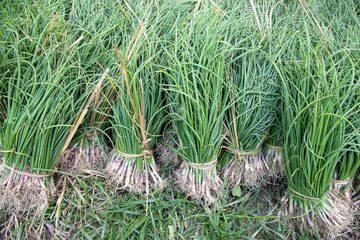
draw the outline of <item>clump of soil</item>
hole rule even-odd
[[[73,147],[69,147],[69,148],[65,150],[63,154],[60,158],[56,166],[56,167],[59,171],[64,172],[70,173],[73,172],[74,168],[75,159],[75,148]]]

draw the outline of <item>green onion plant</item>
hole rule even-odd
[[[13,8],[22,20],[15,22],[7,16],[5,25],[8,33],[6,37],[7,41],[3,50],[4,64],[11,62],[11,66],[2,77],[2,83],[7,86],[7,90],[1,93],[6,112],[0,128],[0,137],[3,154],[3,161],[1,165],[0,184],[1,205],[19,212],[27,212],[37,215],[41,214],[48,204],[48,198],[56,191],[53,179],[54,170],[58,161],[74,135],[78,126],[85,115],[91,99],[86,99],[93,88],[87,89],[83,87],[83,77],[76,61],[77,51],[69,49],[74,40],[67,38],[67,30],[64,12],[56,12],[56,4],[44,10],[43,3],[28,9],[17,7]],[[43,15],[37,12],[43,10]],[[12,7],[8,5],[4,7]]]
[[[127,19],[131,13],[126,7],[125,3],[113,1],[77,1],[73,3],[68,21],[69,35],[76,41],[80,39],[82,44],[74,46],[78,53],[78,63],[85,75],[85,88],[92,89],[100,77],[105,78],[101,87],[101,91],[97,92],[93,106],[89,108],[88,114],[79,128],[79,132],[83,133],[75,137],[71,144],[72,166],[69,166],[71,170],[80,171],[94,170],[101,171],[104,169],[108,161],[108,155],[110,148],[108,147],[110,138],[105,131],[108,127],[108,118],[115,95],[113,88],[107,78],[110,71],[116,68],[113,44],[118,43],[131,25]],[[109,69],[109,71],[104,72],[99,65]]]
[[[233,62],[229,78],[231,106],[228,110],[226,116],[226,126],[228,131],[228,135],[223,148],[232,155],[223,164],[223,177],[227,179],[232,185],[238,185],[242,180],[249,186],[257,186],[260,180],[266,175],[270,168],[268,163],[263,159],[262,148],[271,127],[274,123],[276,110],[275,103],[277,93],[274,84],[276,76],[276,72],[273,66],[259,50],[255,49],[244,54]]]
[[[86,112],[83,112],[87,95],[81,91],[82,85],[76,76],[78,74],[71,63],[71,56],[60,57],[54,69],[52,65],[57,56],[49,51],[48,56],[32,58],[32,62],[18,59],[18,67],[14,73],[9,79],[7,102],[7,112],[5,121],[1,128],[1,139],[4,162],[1,167],[2,200],[6,205],[25,211],[27,206],[31,209],[39,207],[39,214],[47,205],[48,194],[54,194],[55,188],[52,176],[52,172],[58,160],[73,136],[79,122]]]
[[[108,164],[106,169],[112,180],[123,188],[140,193],[145,192],[148,196],[150,188],[156,188],[164,186],[164,181],[158,172],[153,153],[155,143],[161,132],[162,122],[166,119],[163,114],[165,108],[163,101],[161,90],[163,76],[160,64],[162,61],[162,51],[160,51],[158,34],[159,28],[156,27],[161,24],[162,18],[160,17],[163,12],[157,11],[157,4],[149,4],[144,6],[141,11],[142,15],[139,15],[140,21],[136,23],[133,35],[124,35],[121,44],[119,48],[115,45],[116,54],[120,64],[119,68],[120,76],[110,80],[116,92],[116,101],[112,107],[112,116],[110,120],[114,145],[111,155],[111,160]]]
[[[304,23],[304,31],[298,32],[288,41],[287,60],[291,60],[277,66],[281,70],[283,105],[281,111],[284,136],[284,161],[288,184],[288,193],[282,201],[286,204],[285,213],[296,222],[297,227],[314,231],[320,229],[322,233],[335,236],[346,230],[351,223],[353,214],[351,205],[347,204],[332,191],[332,184],[334,175],[341,161],[342,153],[347,152],[352,141],[347,135],[347,130],[352,124],[350,118],[352,107],[346,103],[356,90],[354,86],[353,65],[342,64],[350,59],[345,49],[337,52],[332,52],[327,43],[311,30],[307,23]],[[354,161],[349,158],[344,161]]]
[[[205,3],[198,8],[194,6],[187,22],[178,22],[177,29],[177,39],[173,45],[168,48],[168,75],[165,87],[169,98],[170,114],[178,140],[174,139],[177,143],[175,148],[171,148],[183,159],[180,168],[176,173],[176,181],[179,188],[197,201],[207,205],[216,203],[217,197],[221,195],[223,182],[219,177],[216,166],[224,135],[224,117],[227,105],[226,64],[226,59],[232,46],[226,41],[232,33],[224,31],[231,22],[225,21],[213,5],[209,3]]]

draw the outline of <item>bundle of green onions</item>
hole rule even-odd
[[[66,17],[65,13],[54,12],[58,5],[54,4],[46,9],[42,9],[42,5],[36,5],[32,8],[27,10],[21,7],[12,9],[24,16],[21,21],[5,24],[9,28],[6,35],[7,41],[3,48],[5,55],[3,64],[8,63],[13,67],[2,76],[2,85],[7,85],[7,90],[2,95],[6,102],[4,117],[0,129],[0,137],[3,154],[3,160],[0,166],[0,190],[1,206],[5,206],[19,212],[27,212],[36,215],[41,214],[48,204],[49,195],[53,194],[55,190],[53,178],[54,170],[58,161],[73,137],[78,127],[85,115],[95,93],[87,100],[88,93],[100,86],[93,86],[88,89],[84,88],[85,77],[78,61],[78,52],[73,48],[80,43],[68,36]],[[44,14],[37,14],[40,10]],[[7,5],[6,7],[15,7]]]
[[[97,62],[108,68],[114,68],[114,60],[111,55],[113,50],[113,43],[117,42],[125,32],[129,24],[124,13],[124,4],[119,2],[111,1],[104,2],[95,0],[91,3],[87,2],[76,1],[72,5],[71,13],[68,20],[69,34],[73,36],[84,44],[75,47],[78,52],[78,62],[81,68],[86,75],[85,80],[85,88],[90,89],[94,87],[94,80],[99,80],[99,67]],[[83,122],[79,129],[83,134],[76,137],[72,143],[67,159],[71,159],[70,163],[66,165],[66,159],[63,161],[65,169],[73,171],[87,172],[100,171],[104,169],[108,161],[107,153],[110,151],[105,141],[109,139],[106,135],[104,131],[107,127],[107,117],[111,109],[111,104],[110,102],[113,98],[114,92],[109,82],[104,79],[104,83],[100,91],[96,93],[94,105],[89,111],[88,117]],[[106,70],[102,78],[106,77],[109,72]]]
[[[111,81],[116,92],[117,99],[112,109],[113,110],[111,122],[114,147],[111,158],[106,170],[110,175],[112,180],[119,184],[124,188],[141,193],[145,191],[148,196],[150,187],[156,188],[163,186],[164,181],[159,174],[154,160],[153,151],[153,147],[160,132],[164,118],[163,114],[164,110],[163,101],[161,92],[162,76],[156,63],[161,55],[158,49],[158,43],[155,29],[147,29],[146,33],[148,38],[144,37],[144,32],[145,26],[140,24],[139,29],[133,37],[132,44],[126,45],[123,50],[126,54],[120,53],[119,49],[115,46],[117,56],[120,62],[120,66],[122,74],[120,78]]]
[[[223,124],[227,98],[226,96],[227,88],[225,81],[226,75],[226,57],[231,45],[221,38],[225,36],[221,29],[228,29],[223,26],[229,23],[218,17],[216,9],[210,4],[205,4],[192,15],[186,25],[178,29],[178,36],[174,46],[168,51],[169,57],[168,81],[166,87],[167,93],[170,100],[171,116],[178,139],[177,148],[172,148],[182,159],[182,164],[176,174],[176,181],[179,188],[194,199],[207,205],[216,203],[216,199],[221,193],[223,181],[219,178],[216,167],[218,156],[224,136]]]
[[[86,42],[82,47],[79,57],[88,78],[86,87],[90,87],[93,78],[98,76],[97,70],[98,62],[103,66],[111,69],[115,68],[116,57],[113,53],[113,43],[117,44],[123,42],[130,42],[128,54],[136,54],[133,49],[129,49],[133,46],[140,46],[143,39],[138,39],[138,37],[145,37],[148,42],[149,39],[146,30],[145,22],[149,20],[149,8],[153,7],[153,4],[145,4],[139,1],[99,1],[95,0],[92,4],[87,3],[85,4],[78,1],[73,3],[70,24],[72,34],[85,36],[81,41]],[[110,139],[105,132],[108,126],[108,121],[104,122],[107,118],[116,94],[109,82],[104,82],[103,91],[97,95],[94,108],[90,109],[90,114],[83,124],[81,130],[85,132],[80,138],[76,139],[74,146],[75,149],[74,156],[75,161],[74,168],[80,170],[101,170],[108,161],[107,154],[109,150],[105,142]],[[127,37],[133,34],[135,37],[130,41]],[[122,74],[118,67],[115,74]]]
[[[270,167],[268,164],[267,159],[263,159],[262,148],[265,140],[275,119],[275,111],[276,89],[273,84],[277,73],[270,63],[258,50],[253,50],[245,54],[232,63],[229,80],[230,90],[231,106],[227,112],[226,119],[226,124],[228,132],[224,148],[231,156],[223,158],[222,165],[222,176],[227,180],[230,185],[239,185],[243,181],[249,186],[257,186],[259,182],[268,172]]]
[[[346,56],[341,63],[342,67],[338,67],[339,74],[353,80],[353,82],[349,81],[345,88],[352,88],[354,91],[345,91],[348,95],[343,103],[342,109],[349,123],[345,131],[347,144],[345,151],[342,151],[341,158],[336,167],[332,182],[332,190],[335,196],[346,201],[348,205],[352,205],[355,212],[358,209],[353,202],[357,190],[353,191],[354,181],[355,176],[360,164],[360,119],[359,98],[360,94],[359,81],[360,76],[359,67],[359,61],[360,51],[358,50],[360,45],[359,36],[359,28],[358,9],[359,3],[350,1],[348,2],[345,1],[337,4],[335,12],[329,5],[321,5],[321,11],[329,13],[334,12],[330,15],[325,13],[323,19],[332,31],[330,36],[337,41],[332,41],[332,50],[342,49],[339,52]]]
[[[74,134],[79,124],[86,113],[86,108],[90,103],[85,104],[86,95],[79,90],[83,86],[78,82],[77,71],[71,62],[72,56],[67,54],[57,55],[58,49],[53,50],[47,52],[46,56],[35,57],[29,61],[18,57],[18,66],[13,75],[9,78],[6,119],[1,126],[1,139],[4,157],[1,166],[1,178],[0,182],[2,203],[9,207],[21,212],[29,210],[31,214],[40,214],[47,207],[49,195],[54,193],[55,188],[52,176],[54,168],[60,156],[66,148]]]
[[[129,29],[132,33],[132,39],[126,39],[130,34],[124,33],[121,40],[121,52],[117,50],[117,55],[120,62],[121,78],[114,82],[118,99],[113,107],[112,130],[114,147],[110,162],[107,167],[107,171],[115,182],[133,191],[144,192],[148,195],[150,187],[156,188],[164,186],[164,181],[159,174],[154,159],[153,153],[157,138],[162,134],[163,126],[167,119],[165,112],[167,108],[166,103],[163,97],[162,87],[164,80],[164,62],[168,58],[164,52],[167,45],[174,35],[168,33],[167,29],[173,29],[169,22],[173,17],[173,7],[178,7],[177,3],[172,1],[156,2],[151,1],[147,4],[131,2],[131,4],[124,1],[130,15],[136,15],[136,19],[130,21],[130,25],[134,27],[134,31]]]
[[[197,3],[191,2],[163,1],[161,7],[166,14],[163,19],[160,30],[158,34],[162,40],[161,43],[163,49],[169,48],[174,50],[175,55],[180,54],[177,44],[181,33],[178,30],[179,26],[186,25],[189,19],[189,14],[195,14],[198,9],[200,2]],[[181,163],[179,155],[173,149],[180,149],[176,142],[179,142],[175,129],[174,122],[166,120],[162,131],[162,135],[154,151],[160,164],[165,167],[175,167]],[[172,101],[171,97],[164,90],[163,97],[165,100],[166,108],[165,115],[170,116],[172,110],[170,106]],[[168,61],[163,64],[165,70],[168,66]],[[170,56],[165,56],[164,60]]]
[[[284,210],[300,229],[305,228],[315,231],[319,228],[323,233],[334,236],[348,229],[353,217],[351,205],[347,204],[332,192],[332,181],[338,164],[344,165],[340,160],[343,153],[348,151],[352,141],[347,136],[347,129],[353,125],[349,114],[353,109],[347,104],[349,96],[353,96],[358,84],[356,78],[353,74],[354,70],[354,64],[347,64],[351,60],[346,50],[340,50],[334,53],[329,50],[329,45],[322,43],[323,39],[318,39],[317,35],[312,36],[307,25],[303,34],[299,33],[289,42],[288,55],[291,61],[280,67],[284,71],[280,73],[283,87],[283,106],[281,111],[284,136],[284,161],[288,184],[288,194],[283,198]],[[352,158],[342,158],[344,162],[353,162]],[[316,45],[312,43],[313,39],[317,41]]]
[[[81,139],[77,141],[79,141],[77,145],[74,145],[74,149],[73,164],[75,164],[71,167],[77,171],[84,172],[88,172],[93,170],[100,171],[104,169],[108,160],[107,159],[107,153],[109,152],[109,148],[106,146],[105,141],[103,136],[104,132],[102,129],[102,127],[105,122],[106,117],[110,110],[109,103],[108,104],[110,89],[101,97],[101,88],[99,87],[96,92],[94,104],[94,108],[90,108],[90,114],[88,114],[89,117],[85,119],[84,123],[84,127],[79,130],[84,133],[80,135]],[[105,72],[101,78],[101,82],[105,79],[108,74],[110,70],[106,68]]]

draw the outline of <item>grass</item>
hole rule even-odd
[[[7,215],[6,211],[1,213],[1,236],[5,238],[10,232],[12,239],[35,239],[50,235],[56,239],[186,239],[227,239],[231,238],[244,239],[274,239],[284,236],[282,230],[275,227],[281,226],[274,210],[275,197],[270,196],[273,189],[258,189],[251,191],[245,191],[241,197],[229,196],[221,200],[221,212],[211,208],[206,209],[202,206],[196,204],[177,189],[172,187],[165,188],[162,192],[152,192],[149,201],[149,213],[146,217],[146,199],[135,194],[119,191],[116,186],[110,185],[103,179],[84,175],[74,176],[66,175],[57,180],[61,183],[59,195],[61,195],[65,178],[66,182],[65,193],[59,208],[54,201],[39,222],[25,216]],[[170,169],[161,172],[165,177],[170,173]],[[60,213],[57,219],[56,212]]]

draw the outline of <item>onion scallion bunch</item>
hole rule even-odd
[[[217,165],[218,157],[224,137],[224,115],[227,108],[226,61],[230,46],[226,43],[227,35],[222,29],[227,29],[229,22],[217,18],[217,10],[210,4],[206,4],[197,10],[196,14],[189,15],[189,20],[183,28],[178,28],[177,42],[169,51],[168,80],[166,87],[173,124],[178,140],[176,148],[171,147],[180,157],[182,161],[180,169],[176,171],[176,181],[179,188],[193,199],[206,205],[217,203],[217,197],[222,195],[222,187],[223,183],[217,172]]]
[[[230,185],[238,185],[242,182],[251,187],[256,186],[268,172],[271,167],[267,161],[263,158],[262,149],[266,138],[275,119],[275,102],[277,93],[273,83],[277,73],[270,63],[261,52],[256,49],[245,54],[239,59],[235,60],[230,71],[230,92],[231,106],[227,112],[226,119],[226,124],[228,131],[228,135],[226,139],[224,148],[230,155],[226,161],[222,162],[222,176],[227,179]]]
[[[281,65],[281,73],[283,100],[282,122],[284,134],[284,161],[288,184],[288,194],[283,198],[284,214],[288,215],[290,220],[294,220],[298,228],[314,231],[318,229],[323,233],[335,236],[348,229],[353,217],[352,207],[332,192],[333,178],[337,168],[341,162],[342,153],[347,152],[352,142],[347,136],[347,129],[353,125],[349,114],[350,106],[345,104],[349,97],[354,96],[356,89],[354,85],[354,75],[348,73],[354,72],[354,65],[343,63],[351,61],[345,49],[332,54],[327,44],[320,44],[316,41],[321,41],[316,34],[313,34],[305,24],[305,31],[297,34],[289,42],[287,53],[291,61]],[[353,158],[347,158],[345,162],[353,162]],[[295,59],[303,59],[296,62]]]
[[[32,214],[37,215],[41,214],[48,204],[49,196],[55,193],[55,187],[52,175],[56,164],[61,155],[69,144],[85,114],[93,96],[87,101],[88,94],[80,90],[82,85],[77,76],[79,69],[75,67],[72,53],[59,56],[58,49],[48,50],[46,56],[36,57],[30,62],[18,57],[18,68],[8,80],[7,109],[6,119],[1,126],[1,139],[3,155],[3,162],[1,166],[1,177],[0,182],[2,203],[18,212],[28,211]]]
[[[156,188],[163,187],[164,181],[158,172],[153,153],[155,143],[161,132],[162,123],[165,119],[163,114],[165,109],[161,91],[161,87],[163,79],[159,64],[162,55],[159,47],[158,30],[157,25],[161,23],[161,12],[154,11],[152,4],[144,6],[143,16],[144,22],[136,23],[137,29],[129,40],[125,34],[123,39],[119,48],[115,45],[116,54],[120,63],[119,72],[120,76],[110,80],[115,90],[117,99],[112,107],[112,116],[110,120],[114,145],[110,161],[107,166],[106,169],[112,180],[123,188],[136,192],[149,194],[150,188]]]

